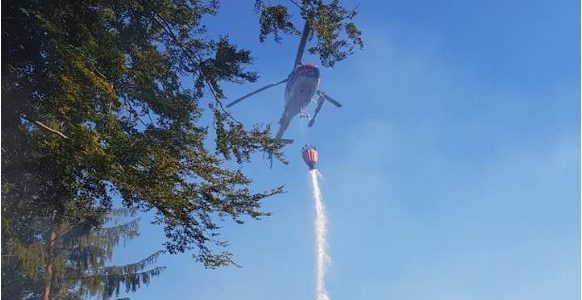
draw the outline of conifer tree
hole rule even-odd
[[[121,209],[116,209],[106,214],[102,209],[97,214],[97,219],[102,226],[95,226],[86,222],[78,222],[74,225],[66,224],[61,224],[57,230],[52,251],[53,275],[50,290],[51,298],[60,299],[84,299],[88,297],[100,296],[104,299],[108,299],[121,291],[130,292],[134,291],[143,284],[148,284],[151,278],[160,274],[165,268],[160,266],[153,266],[163,251],[158,251],[139,261],[124,265],[107,265],[111,260],[114,248],[121,242],[126,242],[139,236],[137,218],[127,219],[135,215],[135,210]],[[16,258],[3,257],[3,268],[20,271],[3,273],[2,299],[39,298],[44,287],[44,261],[36,258],[45,255],[41,247],[34,246],[27,249],[9,249],[13,245],[8,245],[9,252],[14,254]],[[19,270],[19,263],[23,264]],[[25,284],[18,284],[21,280]]]

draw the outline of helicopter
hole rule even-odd
[[[342,106],[338,101],[330,97],[326,93],[319,89],[320,75],[319,68],[315,65],[302,63],[302,58],[310,31],[309,22],[306,21],[302,34],[293,69],[286,79],[264,86],[229,103],[225,107],[230,107],[251,96],[273,87],[286,83],[284,98],[284,110],[279,121],[279,128],[275,138],[286,144],[293,143],[292,139],[283,139],[283,135],[292,119],[298,114],[302,117],[309,118],[308,126],[312,127],[318,114],[326,100],[339,108]],[[311,119],[303,109],[312,102],[316,105],[314,113]],[[312,100],[316,94],[318,97],[316,101]]]

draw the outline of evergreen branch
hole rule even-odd
[[[138,224],[139,218],[137,218],[133,220],[125,223],[112,226],[108,227],[104,227],[97,230],[96,229],[96,234],[99,236],[112,236],[127,235],[131,233],[137,233]]]
[[[163,252],[162,250],[159,250],[142,260],[136,263],[127,265],[122,267],[121,268],[127,271],[132,269],[136,270],[140,270],[144,269],[147,265],[150,265],[156,262],[159,257]],[[109,273],[114,270],[120,269],[120,267],[115,266],[113,267],[108,267],[105,269],[107,273]]]
[[[160,250],[156,252],[138,262],[126,265],[120,266],[112,266],[95,269],[91,270],[92,274],[87,274],[81,277],[70,277],[64,279],[71,280],[89,278],[100,276],[122,276],[125,274],[139,274],[134,272],[140,271],[144,269],[149,265],[151,265],[155,263],[160,255],[164,252]]]
[[[83,280],[96,278],[100,278],[123,277],[136,277],[144,275],[157,274],[158,274],[165,270],[167,267],[163,266],[159,266],[152,269],[146,271],[135,273],[127,272],[129,273],[115,274],[92,274],[84,276],[78,277],[69,277],[63,278],[66,280]]]
[[[52,133],[60,136],[65,139],[68,139],[69,137],[63,133],[57,130],[52,128],[37,120],[32,119],[27,117],[23,115],[20,115],[20,117],[30,122],[35,124],[40,127]]]

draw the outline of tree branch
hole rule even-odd
[[[63,133],[55,129],[51,128],[43,123],[37,120],[32,119],[27,117],[23,115],[20,115],[20,117],[30,122],[35,124],[40,127],[52,133],[60,136],[65,139],[68,139],[69,137]]]
[[[147,274],[164,271],[167,268],[164,266],[158,266],[146,271],[139,272],[135,273],[110,274],[91,274],[83,276],[77,277],[66,277],[63,279],[68,280],[82,280],[94,278],[120,277],[135,277]]]

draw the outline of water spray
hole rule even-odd
[[[316,300],[330,300],[325,287],[325,278],[327,266],[330,259],[327,250],[327,244],[326,240],[327,230],[327,219],[319,185],[320,174],[316,168],[318,157],[317,149],[313,146],[305,146],[302,153],[304,161],[308,165],[312,186],[314,203],[315,205],[315,231],[316,253],[316,264],[317,268],[316,281]]]

